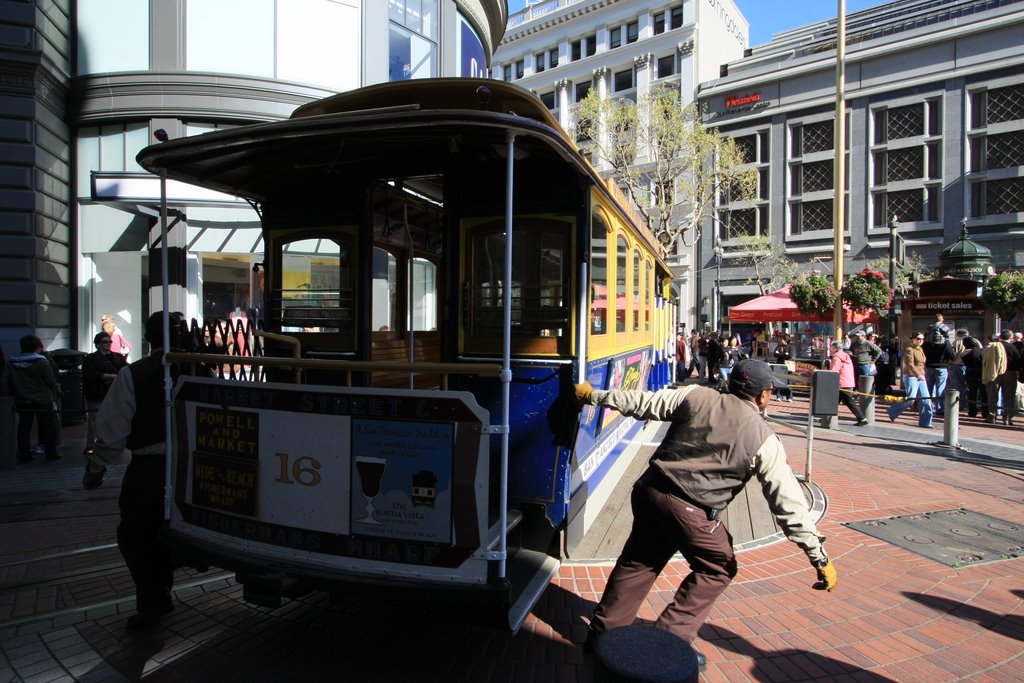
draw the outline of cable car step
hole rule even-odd
[[[488,529],[487,536],[485,540],[485,546],[488,550],[492,550],[498,545],[501,535],[500,520],[495,520]],[[521,521],[523,516],[521,511],[517,509],[511,509],[507,511],[506,522],[506,533],[511,532]]]

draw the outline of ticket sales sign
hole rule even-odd
[[[409,391],[264,383],[257,385],[215,379],[184,377],[175,390],[172,530],[201,530],[204,537],[221,540],[225,548],[251,549],[262,545],[269,550],[366,561],[456,568],[481,546],[487,519],[488,443],[483,434],[489,415],[465,392]]]

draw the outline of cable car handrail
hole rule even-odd
[[[361,361],[271,357],[261,356],[228,356],[220,354],[173,352],[167,355],[168,361],[174,363],[221,365],[228,361],[232,364],[277,368],[336,370],[348,372],[350,382],[351,372],[395,372],[425,374],[441,374],[444,379],[444,386],[447,387],[447,376],[454,374],[472,374],[487,377],[500,377],[503,367],[498,363],[464,363],[385,361]]]

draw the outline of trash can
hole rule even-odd
[[[83,387],[82,368],[83,361],[86,353],[71,349],[58,349],[50,352],[50,356],[57,368],[61,396],[60,407],[61,422],[63,426],[82,423],[85,419],[85,404]]]

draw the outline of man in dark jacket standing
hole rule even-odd
[[[95,351],[85,356],[83,363],[83,386],[87,407],[87,431],[86,454],[93,452],[93,445],[96,440],[96,415],[102,401],[120,370],[127,366],[124,354],[112,354],[111,347],[112,341],[110,335],[105,332],[100,332],[94,336]]]
[[[60,429],[57,411],[58,384],[51,362],[42,354],[43,343],[36,335],[26,335],[20,339],[21,354],[10,359],[3,377],[4,392],[14,396],[19,414],[17,433],[18,463],[25,463],[32,460],[31,441],[31,431],[34,420],[38,419],[40,438],[45,450],[45,461],[54,461],[61,457],[57,451],[60,437]]]
[[[944,414],[944,397],[948,375],[948,365],[955,360],[956,355],[947,337],[942,336],[940,341],[938,336],[927,339],[923,345],[923,349],[925,356],[925,369],[926,379],[929,395],[932,399],[936,414],[940,415]],[[942,324],[940,320],[935,324]]]
[[[769,404],[776,379],[765,362],[746,358],[735,365],[729,377],[729,394],[694,385],[651,393],[638,391],[596,391],[587,382],[575,387],[580,404],[605,406],[639,419],[671,421],[670,429],[632,490],[633,526],[592,620],[587,643],[590,647],[608,629],[631,624],[655,580],[674,554],[680,551],[692,568],[679,587],[673,602],[664,609],[654,625],[692,643],[718,597],[728,586],[738,571],[730,532],[721,524],[721,513],[750,478],[756,476],[783,532],[805,552],[825,589],[832,592],[837,584],[837,572],[825,553],[801,487],[787,464],[782,443],[760,414]],[[697,651],[698,662],[703,668],[706,659]]]

